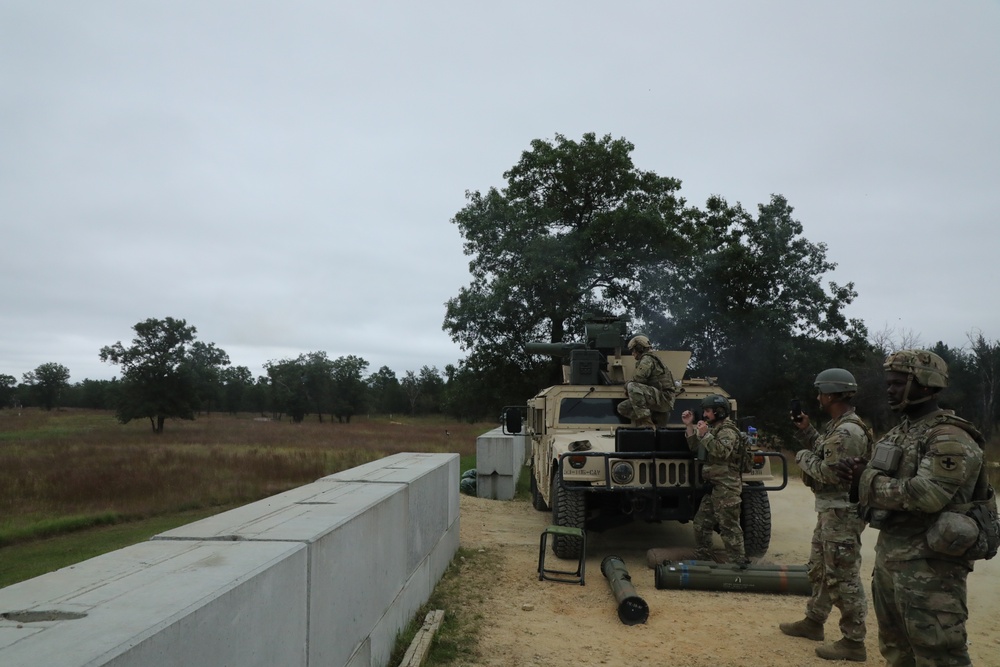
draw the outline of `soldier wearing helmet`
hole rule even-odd
[[[731,410],[729,400],[722,395],[714,394],[703,399],[701,403],[703,418],[695,424],[694,415],[690,410],[685,410],[680,418],[686,426],[687,444],[703,463],[702,474],[710,486],[708,494],[703,497],[693,521],[696,544],[696,560],[715,560],[712,545],[712,537],[717,524],[724,544],[728,561],[745,566],[749,562],[745,555],[743,532],[740,523],[742,492],[741,460],[743,452],[740,431],[730,418]]]
[[[796,622],[778,624],[784,634],[820,641],[824,640],[824,624],[835,605],[840,611],[840,628],[844,638],[833,643],[817,647],[816,654],[825,659],[865,661],[867,657],[865,647],[867,603],[860,576],[862,519],[858,516],[857,505],[849,500],[849,485],[838,476],[836,467],[839,461],[856,457],[870,458],[873,434],[856,413],[852,401],[858,387],[853,375],[843,368],[830,368],[819,373],[814,382],[820,409],[830,417],[822,434],[812,425],[807,414],[791,415],[797,429],[796,438],[803,446],[794,456],[802,472],[803,480],[814,492],[817,521],[811,541],[809,564],[809,576],[812,583],[812,594],[806,605],[805,619]]]
[[[880,651],[889,665],[971,665],[967,647],[967,577],[973,562],[963,555],[978,536],[978,528],[967,535],[956,529],[971,502],[983,463],[982,437],[972,424],[939,407],[937,394],[948,385],[947,364],[931,351],[910,349],[889,354],[884,366],[889,407],[902,414],[902,421],[876,443],[869,463],[863,456],[839,463],[838,471],[851,485],[851,492],[859,501],[861,512],[879,532],[871,591],[878,624]]]
[[[636,360],[635,371],[632,378],[625,386],[627,398],[618,405],[617,410],[622,416],[634,421],[636,426],[655,428],[653,413],[668,413],[673,409],[675,386],[672,374],[659,357],[654,354],[649,339],[644,335],[636,335],[628,342],[628,349]]]

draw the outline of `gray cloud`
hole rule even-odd
[[[990,289],[997,232],[1000,92],[1000,6],[990,2],[756,2],[686,3],[512,2],[483,6],[466,3],[46,2],[8,0],[0,6],[0,279],[0,372],[17,376],[51,360],[69,366],[73,381],[116,374],[96,357],[101,346],[132,338],[131,325],[148,317],[182,317],[256,375],[265,361],[311,351],[356,355],[399,372],[457,362],[462,353],[441,329],[445,302],[468,282],[467,261],[451,218],[464,204],[464,192],[496,186],[533,139],[596,132],[632,140],[636,166],[683,180],[683,194],[693,205],[716,193],[751,210],[777,192],[789,199],[810,240],[827,244],[836,282],[854,281],[861,296],[847,311],[876,330],[889,327],[959,346],[973,327],[1000,337],[1000,315]]]

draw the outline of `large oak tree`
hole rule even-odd
[[[589,133],[578,142],[557,134],[554,143],[536,138],[517,164],[503,175],[508,184],[502,189],[466,193],[467,205],[453,218],[463,238],[472,281],[448,305],[443,328],[472,356],[468,365],[479,368],[498,367],[512,359],[524,359],[523,344],[533,340],[557,342],[580,332],[580,315],[594,311],[646,314],[662,309],[662,302],[644,288],[684,256],[682,202],[677,196],[680,182],[637,169],[630,158],[634,147],[629,141]]]
[[[162,320],[151,318],[133,325],[135,335],[130,346],[126,347],[120,341],[100,349],[100,360],[120,366],[122,374],[122,386],[118,393],[117,418],[123,424],[137,418],[149,418],[154,433],[162,433],[166,418],[193,419],[200,408],[205,384],[218,376],[219,368],[230,364],[228,355],[212,343],[207,344],[196,341],[196,327],[187,325],[185,320],[168,317]]]

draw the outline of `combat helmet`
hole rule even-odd
[[[819,373],[814,381],[814,385],[820,393],[829,394],[838,394],[843,393],[851,395],[857,392],[858,386],[855,377],[847,370],[840,368],[829,368]]]
[[[630,339],[627,346],[630,352],[637,348],[641,350],[646,350],[651,349],[652,346],[648,337],[640,334],[635,336]]]
[[[702,399],[700,406],[703,409],[709,408],[713,410],[717,418],[724,418],[729,416],[731,410],[729,400],[720,394],[711,394]]]
[[[915,349],[908,349],[895,352],[887,357],[883,367],[885,371],[894,371],[909,374],[920,386],[941,389],[948,387],[948,374],[946,362],[938,355],[930,351]]]
[[[937,392],[948,386],[947,364],[939,355],[926,350],[908,349],[895,352],[887,357],[883,367],[886,372],[891,371],[907,374],[907,380],[903,395],[903,399],[900,403],[889,406],[896,411],[900,411],[911,405],[916,405],[931,400]],[[923,387],[930,388],[935,391],[920,398],[910,399],[910,388],[913,382]]]

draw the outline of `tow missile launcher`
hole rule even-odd
[[[812,584],[808,576],[808,567],[804,565],[759,564],[743,567],[732,564],[722,564],[711,561],[686,561],[676,562],[666,561],[655,567],[655,588],[660,589],[684,589],[709,591],[752,592],[779,594],[812,595]]]
[[[653,413],[657,428],[632,428],[628,420],[617,413],[617,405],[626,398],[624,384],[634,376],[635,360],[627,351],[627,324],[624,318],[590,315],[584,317],[585,342],[527,343],[526,352],[553,356],[562,360],[563,383],[545,388],[528,401],[526,408],[509,408],[505,413],[505,429],[512,434],[525,430],[531,441],[531,496],[534,509],[552,512],[552,524],[598,531],[635,520],[651,522],[692,520],[707,489],[701,474],[701,464],[687,447],[681,415],[684,409],[699,413],[702,398],[716,393],[729,399],[735,420],[737,402],[712,378],[685,378],[690,351],[655,351],[675,379],[677,391],[672,413]],[[765,555],[770,542],[771,516],[767,492],[782,489],[788,481],[785,465],[778,480],[771,473],[770,459],[782,455],[757,450],[753,471],[744,474],[742,522],[746,552],[751,559]],[[559,558],[578,559],[582,545],[580,537],[553,536],[553,551]]]

